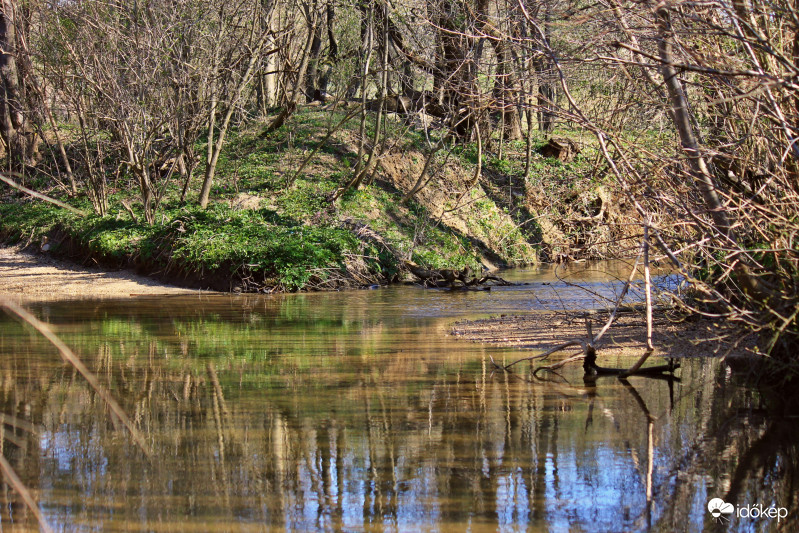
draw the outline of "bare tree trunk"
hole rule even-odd
[[[290,91],[286,91],[286,102],[284,108],[281,112],[267,127],[260,136],[265,136],[281,127],[285,122],[296,110],[299,93],[305,79],[310,57],[310,51],[317,23],[317,19],[314,12],[309,15],[308,30],[309,34],[306,44],[303,48],[302,59]]]
[[[275,106],[277,103],[277,82],[276,78],[277,62],[277,55],[274,53],[269,53],[266,58],[264,80],[264,103],[267,108]],[[275,46],[274,40],[270,37],[267,41],[267,46],[270,48]]]
[[[449,130],[461,139],[467,139],[472,132],[474,124],[474,106],[470,105],[469,99],[474,97],[475,91],[474,83],[475,67],[466,60],[473,40],[474,26],[467,28],[467,14],[462,10],[465,6],[454,0],[443,0],[440,5],[440,9],[434,20],[434,25],[438,28],[434,88],[441,93],[441,101],[444,113],[449,117]]]
[[[361,93],[361,114],[359,128],[359,146],[357,157],[356,165],[353,172],[353,177],[341,190],[336,192],[335,197],[336,198],[357,184],[357,179],[361,174],[363,163],[363,156],[365,148],[366,114],[366,101],[367,97],[366,82],[369,71],[373,50],[373,40],[374,31],[373,27],[374,13],[374,7],[370,7],[367,11],[365,7],[362,11],[363,20],[362,25],[362,29],[363,40],[361,44],[362,57],[365,56],[363,60],[360,79]]]
[[[368,165],[363,163],[363,159],[366,141],[366,111],[367,87],[366,83],[374,47],[374,5],[363,9],[361,14],[365,17],[364,26],[365,30],[364,39],[361,46],[362,54],[365,54],[362,67],[361,76],[361,115],[359,129],[359,146],[356,165],[354,169],[352,178],[342,187],[337,190],[334,194],[333,199],[336,200],[348,190],[359,187],[364,176]],[[380,108],[381,113],[385,104],[384,99],[381,99]],[[373,147],[372,154],[376,147]]]
[[[372,146],[366,163],[361,171],[355,178],[355,187],[357,188],[367,175],[371,172],[373,163],[377,161],[376,155],[379,150],[379,142],[381,134],[381,128],[386,106],[386,101],[388,89],[388,30],[387,19],[388,15],[386,6],[382,6],[383,13],[380,19],[383,24],[382,43],[381,80],[381,91],[379,99],[380,103],[375,119],[374,134],[372,142]]]
[[[37,153],[38,140],[29,123],[30,119],[25,85],[21,68],[22,57],[26,52],[20,44],[22,35],[18,35],[22,25],[17,10],[19,6],[12,0],[0,0],[0,133],[6,146],[9,169],[18,172],[23,170],[26,166],[35,164]]]
[[[488,4],[486,0],[480,0],[477,4],[478,15],[480,22],[480,33],[489,36],[488,42],[492,45],[497,61],[493,92],[493,97],[503,130],[500,135],[502,139],[517,140],[522,138],[521,121],[517,105],[516,83],[517,75],[510,50],[507,44],[507,36],[503,34],[488,17]]]
[[[212,146],[211,138],[209,133],[209,151],[207,164],[199,201],[201,207],[206,209],[209,199],[210,191],[212,186],[219,157],[222,150],[231,119],[244,89],[252,79],[254,70],[260,58],[260,53],[266,40],[266,34],[258,39],[258,44],[251,53],[247,67],[236,86],[230,100],[227,104],[227,109],[219,130],[216,141]],[[211,124],[213,124],[216,104],[212,108]]]
[[[326,17],[328,44],[327,64],[323,66],[319,81],[318,94],[314,95],[317,100],[324,101],[327,94],[331,73],[338,61],[338,45],[334,31],[335,15],[335,9],[333,0],[328,0],[326,8]]]
[[[322,24],[316,24],[312,30],[312,36],[309,54],[306,82],[306,102],[312,102],[317,99],[317,95],[320,94],[318,74],[322,43]],[[310,6],[309,10],[316,14],[318,9],[316,3]]]
[[[550,60],[546,54],[541,57],[536,59],[533,63],[536,73],[538,85],[539,129],[543,133],[545,137],[549,137],[554,128],[554,123],[555,115],[552,108],[555,97],[555,88],[552,80],[551,80],[553,68]],[[544,41],[543,46],[548,50],[550,47],[550,30],[551,8],[549,2],[546,2],[542,37]]]
[[[658,46],[661,62],[661,72],[669,97],[673,120],[681,141],[683,150],[687,153],[689,164],[696,179],[700,192],[717,228],[726,236],[735,239],[730,233],[730,223],[702,154],[691,123],[687,99],[680,82],[673,57],[674,37],[668,8],[660,7],[656,10],[658,33]]]
[[[47,115],[50,124],[57,144],[62,161],[64,165],[68,180],[70,184],[70,191],[73,196],[77,196],[78,191],[69,157],[68,157],[63,143],[61,137],[58,132],[58,128],[50,109],[45,104],[44,110]]]
[[[728,249],[741,249],[724,205],[719,196],[716,185],[704,159],[701,148],[694,132],[686,96],[679,80],[674,58],[674,34],[671,24],[669,8],[661,4],[656,10],[658,38],[658,47],[661,63],[661,73],[669,96],[672,119],[679,135],[683,150],[687,153],[689,165],[705,205],[713,221],[714,229],[721,233],[725,241],[721,246]],[[733,269],[745,293],[749,296],[765,304],[782,298],[752,273],[744,255],[733,262]]]
[[[532,149],[532,143],[534,119],[533,114],[532,97],[528,94],[527,98],[526,121],[527,130],[525,137],[526,146],[525,153],[524,178],[526,182],[530,176],[533,150]]]

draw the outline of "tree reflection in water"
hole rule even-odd
[[[167,311],[147,305],[97,303],[52,305],[38,309],[110,389],[145,436],[156,460],[149,463],[101,402],[69,368],[56,363],[47,346],[12,322],[1,322],[0,359],[4,454],[39,500],[49,523],[67,530],[330,530],[399,531],[412,530],[697,531],[715,526],[705,504],[714,496],[739,505],[787,506],[791,514],[785,521],[733,519],[727,530],[796,530],[797,521],[797,440],[795,418],[771,414],[769,397],[736,381],[718,361],[686,360],[678,382],[606,378],[583,382],[579,369],[550,381],[489,372],[488,356],[512,358],[519,354],[460,342],[441,334],[446,321],[420,320],[377,311],[380,305],[358,305],[329,297],[266,300],[175,302]],[[0,515],[3,524],[34,527],[14,492],[5,490]]]

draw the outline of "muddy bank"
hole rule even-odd
[[[9,296],[20,301],[69,299],[76,298],[116,298],[143,295],[163,295],[192,294],[198,292],[161,283],[153,279],[137,275],[129,271],[108,271],[97,268],[88,268],[55,259],[45,254],[36,254],[23,251],[16,247],[0,247],[0,295]]]
[[[544,312],[526,315],[493,317],[489,319],[460,321],[453,325],[452,334],[468,340],[504,346],[511,346],[533,351],[545,351],[570,340],[587,338],[585,317],[572,314]],[[682,358],[686,357],[745,356],[751,353],[751,345],[736,346],[733,340],[737,338],[735,332],[709,320],[662,315],[655,318],[653,340],[656,349],[650,360],[654,362],[657,358],[668,357]],[[600,365],[606,358],[616,358],[622,356],[639,356],[644,353],[646,345],[646,329],[643,314],[635,312],[625,312],[620,315],[610,329],[596,346]],[[592,315],[591,322],[594,335],[599,332],[608,319],[608,313],[602,312]],[[582,351],[576,346],[552,356],[553,360]]]

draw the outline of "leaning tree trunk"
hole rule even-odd
[[[675,35],[671,22],[669,7],[660,4],[656,9],[658,49],[661,63],[661,73],[669,99],[672,120],[677,131],[698,191],[713,223],[713,229],[718,232],[717,239],[721,241],[719,247],[723,249],[739,251],[743,250],[725,205],[720,196],[718,188],[709,170],[692,124],[687,98],[679,79],[674,57]],[[758,276],[753,273],[748,258],[740,252],[732,268],[743,292],[740,296],[750,300],[756,309],[763,307],[779,311],[789,301],[787,297],[765,284]]]

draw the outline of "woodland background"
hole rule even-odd
[[[798,303],[799,81],[799,7],[789,0],[679,1],[668,2],[479,0],[389,1],[202,0],[99,1],[2,0],[0,16],[0,118],[6,183],[25,193],[4,191],[3,238],[9,240],[64,242],[63,234],[100,256],[182,274],[233,273],[244,291],[272,286],[295,289],[349,279],[355,283],[394,276],[404,261],[455,267],[622,255],[643,257],[644,248],[684,277],[691,290],[672,299],[691,311],[742,324],[744,334],[757,334],[761,351],[795,371]],[[555,160],[539,153],[555,137]],[[258,208],[247,211],[234,204],[254,197]]]

